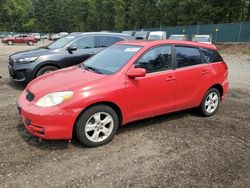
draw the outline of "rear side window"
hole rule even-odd
[[[220,55],[216,50],[203,49],[201,50],[204,56],[206,63],[220,62],[223,61],[222,57]]]
[[[104,47],[108,47],[119,41],[125,40],[119,37],[105,36],[96,36],[96,47],[99,48]]]
[[[146,69],[147,73],[149,73],[167,70],[171,69],[171,46],[161,46],[152,49],[146,53],[136,62],[135,67],[139,68],[143,68]]]
[[[177,46],[176,49],[176,56],[177,66],[178,68],[191,66],[195,65],[202,64],[201,54],[200,53],[199,49],[192,47],[183,47]]]
[[[86,36],[88,37],[84,37],[80,39],[79,38],[76,42],[75,41],[73,45],[76,47],[78,48],[76,49],[85,49],[94,48],[94,37],[92,36]]]

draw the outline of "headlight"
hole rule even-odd
[[[22,58],[17,60],[21,63],[30,62],[32,62],[38,59],[38,57],[28,57],[26,58]]]
[[[71,91],[63,91],[65,92],[60,92],[50,93],[42,97],[36,102],[36,106],[41,107],[51,107],[62,103],[68,100],[73,96],[73,92]]]

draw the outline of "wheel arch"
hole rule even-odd
[[[202,101],[209,89],[214,88],[215,88],[219,91],[220,95],[221,98],[223,95],[223,91],[224,93],[222,85],[218,83],[217,83],[215,84],[214,84],[207,88],[200,99],[199,98],[199,103],[197,103],[197,106],[200,106],[202,102]]]
[[[223,95],[223,91],[224,93],[223,88],[221,84],[215,84],[211,86],[208,90],[212,88],[214,88],[218,90],[220,94],[220,97],[224,96]]]
[[[121,109],[118,105],[113,102],[109,101],[99,101],[101,102],[96,102],[92,104],[91,104],[82,110],[78,115],[74,123],[72,133],[73,133],[72,137],[75,133],[75,126],[77,122],[81,116],[84,112],[92,107],[99,105],[106,105],[112,108],[117,113],[119,121],[119,127],[122,126],[123,119],[123,115]]]
[[[38,66],[35,67],[33,74],[33,78],[36,78],[36,76],[40,69],[47,66],[53,66],[59,69],[61,69],[60,65],[59,67],[58,64],[56,62],[52,61],[47,61],[49,62],[43,62],[43,63],[38,65]]]

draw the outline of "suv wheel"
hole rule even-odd
[[[75,130],[76,132],[76,136],[80,142],[84,145],[88,147],[95,147],[103,145],[111,141],[118,129],[118,125],[119,123],[117,114],[111,107],[104,105],[99,105],[90,108],[83,113],[80,117],[76,124]]]
[[[214,115],[217,111],[219,107],[220,103],[220,95],[219,91],[215,88],[212,88],[208,90],[204,97],[200,106],[200,109],[203,115],[208,117]]]
[[[8,41],[7,44],[9,45],[13,45],[13,41]]]
[[[49,73],[58,69],[57,67],[53,66],[44,66],[46,67],[42,67],[38,72],[36,76],[37,77],[41,76],[41,75]]]
[[[28,43],[27,44],[31,46],[32,45],[34,44],[33,41],[28,41]]]

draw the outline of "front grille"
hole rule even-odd
[[[29,91],[27,89],[26,95],[26,99],[30,102],[35,98],[34,94],[33,94]]]

